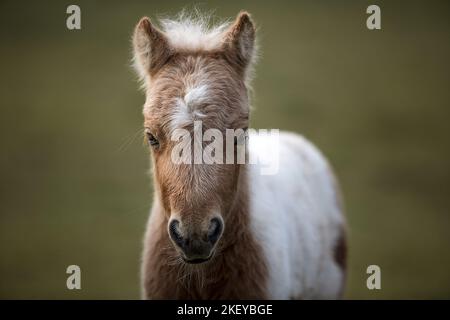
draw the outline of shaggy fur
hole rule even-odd
[[[201,120],[203,129],[216,128],[223,132],[227,129],[248,128],[250,106],[248,93],[252,67],[255,57],[255,28],[248,13],[241,12],[234,23],[210,27],[205,18],[195,18],[185,15],[176,20],[162,20],[162,30],[155,27],[148,18],[142,18],[136,27],[133,38],[135,68],[144,84],[146,100],[143,110],[145,131],[159,141],[159,146],[152,148],[153,177],[155,189],[153,206],[145,235],[142,268],[143,297],[149,299],[241,299],[338,297],[343,286],[342,279],[343,270],[337,271],[336,261],[343,268],[342,241],[337,240],[336,230],[344,225],[335,201],[331,204],[334,193],[331,189],[330,171],[319,153],[297,138],[289,136],[286,141],[297,154],[294,158],[301,162],[288,163],[282,174],[273,180],[257,178],[255,170],[244,164],[211,165],[175,164],[171,161],[171,152],[176,144],[171,138],[176,129],[185,129],[195,135],[194,120]],[[199,265],[190,265],[183,262],[177,249],[168,234],[168,222],[175,218],[181,221],[183,232],[200,233],[204,231],[212,217],[218,215],[224,220],[224,230],[211,260]],[[277,189],[286,194],[294,193],[287,180],[298,166],[309,165],[320,172],[310,177],[311,184],[299,189],[300,195],[306,191],[322,199],[327,205],[308,221],[301,221],[306,228],[293,229],[304,213],[297,214],[298,208],[292,210],[289,205],[296,203],[295,197],[279,203],[282,197],[274,198]],[[305,243],[299,244],[299,238],[288,232],[309,231],[324,239],[323,247],[319,247],[304,234]],[[298,271],[289,264],[297,259],[292,255],[307,258],[304,249],[313,252],[311,262],[302,260]],[[279,224],[285,219],[294,219],[289,230]],[[322,224],[327,219],[330,233],[325,233]],[[270,206],[264,202],[272,198],[273,202]],[[331,288],[325,289],[326,282],[330,283]],[[285,284],[290,278],[293,285]],[[308,292],[313,285],[314,294]],[[318,275],[318,268],[325,271]]]

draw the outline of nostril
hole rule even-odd
[[[208,231],[208,241],[214,244],[216,243],[221,235],[223,228],[223,222],[218,218],[213,218],[210,223],[210,225]]]
[[[175,219],[174,219],[170,222],[169,227],[169,234],[172,239],[177,245],[181,247],[183,243],[183,238],[180,232],[179,227],[179,221]]]

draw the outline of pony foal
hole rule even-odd
[[[336,183],[327,161],[315,147],[302,137],[291,133],[279,133],[279,171],[273,175],[261,175],[259,165],[236,163],[211,164],[173,163],[171,155],[177,141],[173,141],[173,132],[182,128],[196,135],[193,123],[201,120],[204,131],[213,127],[223,133],[227,129],[247,129],[249,122],[249,101],[248,92],[255,52],[255,28],[248,13],[242,11],[233,23],[210,27],[206,19],[181,15],[177,20],[161,20],[162,29],[157,29],[146,16],[140,20],[135,29],[133,39],[135,67],[144,85],[146,97],[143,113],[145,130],[152,154],[154,193],[153,205],[145,234],[142,267],[143,298],[152,299],[291,299],[340,298],[343,291],[345,275],[345,224]],[[249,135],[247,155],[269,156],[273,151],[267,147],[263,138],[256,135]]]

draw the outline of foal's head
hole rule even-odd
[[[177,129],[184,129],[190,132],[194,141],[194,121],[201,121],[203,131],[214,128],[225,134],[225,129],[243,129],[248,127],[249,104],[247,90],[249,70],[254,54],[255,29],[249,15],[244,12],[239,15],[234,23],[222,25],[211,29],[200,19],[183,18],[178,21],[162,21],[163,26],[162,30],[157,29],[148,18],[142,18],[136,27],[133,39],[135,66],[144,83],[146,91],[146,101],[144,106],[145,130],[152,153],[156,191],[167,218],[167,231],[174,246],[185,262],[192,263],[199,263],[210,259],[224,231],[233,202],[235,200],[241,166],[237,164],[178,164],[173,161],[172,154],[178,142],[172,140]]]

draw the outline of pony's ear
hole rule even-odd
[[[244,70],[251,62],[254,55],[255,47],[255,34],[256,30],[248,12],[243,11],[239,13],[235,21],[226,33],[224,41],[224,47],[225,53],[229,56],[231,60]]]
[[[133,37],[133,43],[135,67],[140,76],[143,78],[148,74],[152,75],[158,71],[167,61],[172,53],[167,39],[163,32],[153,26],[149,18],[147,17],[143,17],[136,26]]]

